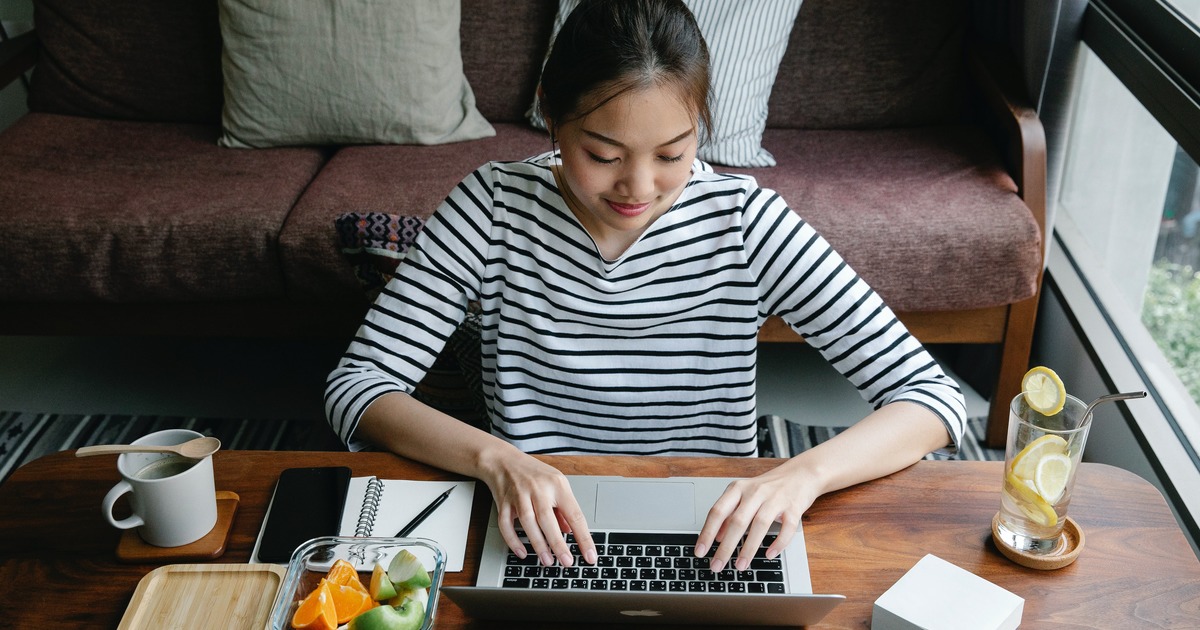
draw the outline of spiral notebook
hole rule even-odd
[[[341,536],[360,536],[393,537],[420,512],[446,490],[454,488],[448,498],[408,536],[435,540],[446,554],[446,570],[452,572],[462,571],[467,535],[473,501],[474,481],[420,481],[383,479],[372,476],[351,478],[339,530]]]

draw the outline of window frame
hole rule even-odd
[[[1082,39],[1192,158],[1200,164],[1200,31],[1176,10],[1162,0],[1089,0],[1082,24]]]

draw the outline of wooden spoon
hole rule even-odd
[[[148,452],[171,453],[190,459],[202,459],[216,452],[221,446],[220,440],[215,437],[199,437],[180,444],[167,446],[151,445],[100,445],[80,447],[76,452],[77,457],[137,452]]]

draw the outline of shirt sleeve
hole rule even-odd
[[[791,210],[775,192],[750,186],[743,229],[750,265],[760,287],[760,316],[778,315],[857,388],[861,396],[877,409],[888,403],[903,400],[924,406],[940,418],[952,440],[950,445],[938,452],[953,454],[960,447],[965,425],[965,404],[961,390],[880,298],[811,225]]]
[[[477,300],[492,219],[492,165],[486,165],[464,179],[435,211],[368,312],[337,367],[328,376],[325,397],[326,418],[334,431],[351,450],[361,450],[367,443],[354,437],[361,415],[372,402],[391,392],[412,393],[464,318],[469,302]]]

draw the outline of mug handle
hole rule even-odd
[[[108,521],[114,526],[120,529],[130,529],[144,524],[144,521],[140,515],[134,514],[122,520],[116,520],[112,514],[112,510],[116,501],[121,495],[132,491],[132,486],[128,481],[122,480],[111,489],[104,498],[102,505],[102,512]]]

